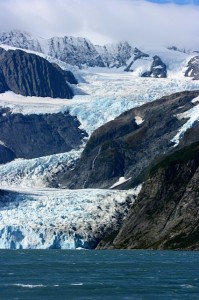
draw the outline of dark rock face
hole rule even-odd
[[[162,61],[159,56],[158,57],[157,55],[153,57],[153,62],[151,68],[151,70],[142,74],[142,77],[147,77],[162,78],[166,78],[167,76],[167,70],[166,66]]]
[[[11,203],[16,201],[17,197],[19,194],[19,193],[11,191],[0,189],[0,209],[3,208],[5,208],[8,204],[12,204]],[[23,201],[22,199],[19,200]]]
[[[0,93],[3,93],[9,90],[8,86],[7,85],[3,74],[1,68],[0,70]]]
[[[133,205],[121,229],[116,237],[108,243],[103,240],[98,246],[98,248],[109,248],[148,249],[194,249],[199,250],[199,188],[198,184],[199,180],[199,141],[176,152],[165,158],[154,167],[151,171],[150,178],[144,184],[136,202]]]
[[[23,51],[19,50],[10,50],[6,51],[1,48],[0,51],[0,77],[1,81],[0,88],[2,92],[6,90],[10,90],[17,94],[20,94],[26,96],[36,96],[58,98],[72,98],[73,94],[71,89],[66,82],[65,78],[66,76],[46,60],[36,55],[27,53]]]
[[[3,164],[11,161],[15,159],[16,158],[15,154],[12,150],[5,146],[1,144],[0,145],[0,164]]]
[[[181,127],[187,120],[178,118],[175,116],[192,108],[195,104],[190,101],[199,95],[199,91],[191,91],[173,94],[162,98],[161,99],[130,110],[124,113],[112,121],[97,129],[92,135],[88,142],[76,167],[72,172],[57,179],[64,187],[75,188],[108,188],[118,181],[118,177],[132,178],[120,188],[129,188],[133,186],[138,175],[157,157],[172,150],[173,145],[171,141]],[[193,137],[191,131],[184,143],[191,143],[198,135],[197,131]],[[141,118],[142,122],[136,122],[137,117]]]
[[[37,115],[31,114],[33,115],[12,114],[9,110],[1,109],[0,112],[0,140],[9,148],[11,152],[7,160],[11,160],[12,156],[26,158],[32,158],[59,153],[66,152],[79,146],[82,142],[82,140],[86,133],[78,128],[80,124],[77,118],[70,116],[69,113],[64,113]],[[2,155],[0,159],[3,163],[5,158],[5,157],[1,151]],[[2,149],[2,151],[6,151],[6,149]]]
[[[186,78],[187,77],[191,77],[195,80],[199,80],[199,56],[196,56],[192,58],[188,63],[188,68],[185,73]]]
[[[61,69],[58,65],[53,63],[52,65],[55,67],[64,78],[65,80],[71,84],[78,84],[78,81],[77,80],[71,71],[67,70],[65,70]]]

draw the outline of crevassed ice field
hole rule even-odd
[[[70,152],[32,159],[18,159],[12,162],[0,166],[0,178],[1,188],[22,193],[14,203],[11,196],[8,209],[0,212],[0,229],[1,239],[0,248],[9,248],[12,241],[15,248],[46,248],[55,246],[59,235],[59,242],[58,247],[72,249],[83,246],[86,241],[96,236],[103,224],[112,225],[116,214],[120,213],[122,205],[126,200],[127,196],[137,194],[137,190],[122,191],[104,190],[80,190],[72,191],[47,188],[46,177],[50,174],[56,174],[64,165],[70,169],[73,164],[80,156],[84,148],[84,144],[78,149],[74,149]],[[105,69],[90,69],[79,71],[78,75],[81,80],[76,89],[76,96],[71,100],[30,97],[25,97],[8,92],[0,95],[0,105],[11,108],[13,112],[20,112],[24,114],[41,113],[53,113],[61,111],[69,111],[71,115],[77,116],[81,124],[81,128],[85,129],[89,135],[97,128],[108,121],[112,120],[123,112],[129,109],[172,93],[187,90],[199,89],[199,83],[188,78],[182,77],[182,69],[176,69],[175,62],[170,63],[170,70],[168,70],[169,78],[165,79],[147,78],[137,78],[140,68],[144,68],[144,63],[137,66],[136,73],[130,73]],[[100,213],[96,208],[100,206]],[[79,237],[77,242],[77,233]]]

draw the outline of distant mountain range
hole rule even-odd
[[[134,72],[137,76],[148,77],[157,77],[164,78],[170,76],[169,69],[173,69],[173,65],[175,65],[176,72],[184,76],[191,77],[194,79],[199,79],[199,58],[197,51],[188,53],[180,50],[176,47],[149,49],[141,49],[141,50],[125,41],[119,43],[102,46],[92,44],[87,38],[77,38],[68,36],[62,37],[54,37],[47,39],[36,37],[26,32],[17,30],[0,33],[0,44],[8,45],[14,47],[33,51],[47,55],[60,60],[63,62],[79,68],[92,67],[122,68],[120,69],[122,70]]]

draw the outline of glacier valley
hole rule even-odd
[[[0,213],[0,248],[35,248],[39,249],[54,248],[72,249],[81,248],[94,248],[102,235],[110,229],[110,232],[117,231],[129,208],[136,198],[140,187],[136,190],[119,191],[110,189],[106,190],[69,190],[48,188],[48,177],[56,176],[60,169],[65,168],[65,172],[73,167],[83,151],[86,138],[81,147],[65,153],[31,159],[18,159],[0,166],[0,188],[6,189],[6,201],[1,204]],[[78,84],[78,89],[85,93],[75,95],[72,100],[20,96],[10,92],[0,94],[0,106],[9,108],[14,112],[25,114],[42,114],[69,111],[71,115],[76,116],[80,122],[82,127],[90,136],[95,129],[129,109],[173,93],[188,90],[199,90],[199,82],[178,75],[175,68],[175,75],[168,78],[140,78],[131,73],[122,72],[117,69],[91,68],[86,70],[82,70],[78,73],[84,80]]]

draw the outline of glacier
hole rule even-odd
[[[57,99],[37,97],[26,97],[9,92],[0,95],[0,106],[5,107],[9,107],[13,113],[34,114],[54,113],[68,111],[72,115],[77,117],[81,124],[81,128],[85,130],[90,136],[93,131],[105,123],[112,120],[125,111],[132,108],[154,100],[169,94],[186,90],[195,90],[199,89],[199,82],[191,80],[190,78],[176,79],[135,78],[132,73],[120,72],[110,72],[104,73],[104,69],[81,71],[81,75],[83,74],[85,81],[78,84],[78,87],[85,91],[86,95],[76,95],[72,100],[64,99]],[[62,168],[71,169],[80,156],[84,148],[86,142],[86,138],[81,147],[66,153],[60,154],[54,154],[50,156],[27,160],[23,159],[18,159],[4,165],[0,165],[0,173],[1,187],[29,186],[40,187],[48,186],[48,176],[54,176]]]
[[[47,156],[31,159],[16,159],[9,163],[0,165],[0,187],[4,189],[16,188],[20,186],[22,188],[28,187],[31,188],[43,188],[48,186],[48,177],[52,181],[53,177],[57,175],[61,171],[65,171],[73,169],[76,162],[79,158],[83,150],[83,146],[78,149],[72,150],[68,152],[64,153]]]
[[[127,214],[129,208],[134,201],[141,187],[134,190],[123,191],[105,190],[72,190],[50,189],[30,189],[25,189],[13,190],[4,197],[4,201],[0,203],[0,248],[13,249],[45,249],[54,248],[69,249],[84,248],[89,249],[96,246],[103,233],[112,232],[118,230],[122,220]]]
[[[85,81],[78,84],[78,88],[84,91],[85,95],[75,95],[73,99],[59,99],[36,97],[26,97],[9,92],[0,95],[0,106],[5,107],[9,107],[13,113],[32,114],[36,114],[55,113],[67,111],[72,115],[77,117],[81,124],[81,128],[85,130],[89,135],[96,129],[105,123],[113,119],[125,111],[148,102],[153,101],[161,97],[174,93],[187,90],[195,90],[199,89],[199,82],[191,80],[190,78],[168,78],[164,79],[158,78],[143,78],[135,77],[133,73],[119,72],[104,72],[104,68],[96,68],[80,72]]]
[[[0,165],[0,188],[8,190],[7,203],[0,203],[0,248],[32,248],[39,249],[54,248],[75,249],[80,247],[89,249],[94,247],[104,232],[117,230],[127,213],[128,209],[136,198],[139,190],[120,191],[116,190],[67,190],[48,188],[48,178],[52,179],[58,172],[64,168],[65,172],[72,169],[78,160],[84,148],[86,142],[86,138],[81,147],[70,152],[32,159],[18,159],[4,165]],[[81,128],[85,130],[90,136],[95,129],[118,116],[125,111],[132,108],[154,100],[169,94],[186,90],[199,90],[199,82],[182,76],[182,70],[177,69],[174,62],[173,73],[170,69],[170,78],[162,79],[136,77],[134,73],[123,72],[119,69],[89,68],[85,70],[76,71],[82,79],[77,87],[85,93],[81,95],[76,95],[72,100],[32,97],[25,97],[9,92],[0,95],[0,106],[10,108],[13,113],[32,114],[42,114],[68,111],[72,115],[77,117],[81,124]],[[191,122],[198,119],[198,109],[194,109],[187,118],[191,118]],[[191,126],[190,121],[186,126]],[[118,187],[116,182],[114,188]]]

